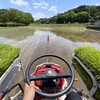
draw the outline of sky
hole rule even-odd
[[[0,9],[5,9],[14,8],[18,9],[22,11],[31,13],[35,20],[42,18],[48,18],[58,14],[58,13],[62,13],[74,8],[79,6],[82,5],[94,5],[98,6],[99,5],[100,7],[100,0],[0,0]]]

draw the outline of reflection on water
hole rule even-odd
[[[25,39],[20,41],[21,40],[17,40],[17,41],[13,38],[8,39],[8,38],[4,36],[5,37],[0,37],[0,43],[5,43],[10,44],[17,45],[25,49],[22,49],[23,53],[22,51],[21,55],[24,66],[26,66],[30,60],[31,59],[37,58],[38,56],[46,54],[54,54],[64,58],[65,59],[69,62],[72,61],[72,55],[74,51],[75,48],[79,46],[86,45],[90,45],[100,50],[100,45],[99,43],[85,42],[74,42],[70,40],[64,38],[60,36],[58,36],[52,32],[48,31],[42,31],[38,30],[34,32],[34,35],[28,34],[26,38]],[[57,63],[62,66],[63,70],[66,71],[67,71],[66,69],[66,65],[60,61],[53,59],[48,59],[48,61],[52,62]],[[48,43],[47,38],[49,34],[50,40]],[[40,62],[36,63],[38,64],[42,63]],[[28,57],[26,56],[29,55]],[[46,59],[45,61],[47,61]],[[17,39],[17,36],[16,37]]]
[[[55,54],[62,57],[66,59],[70,62],[71,61],[73,52],[76,47],[84,45],[90,45],[98,49],[100,49],[100,45],[99,43],[85,42],[74,42],[70,40],[64,38],[60,36],[58,36],[52,32],[48,31],[41,31],[37,30],[39,31],[35,31],[34,36],[41,37],[40,41],[35,52],[34,56],[35,58],[35,55],[40,56],[38,55],[49,54]],[[47,38],[49,34],[50,40],[48,45],[47,43]]]
[[[0,37],[0,43],[4,43],[9,44],[17,42],[18,41],[16,41],[12,39],[8,39],[4,37]]]
[[[48,35],[50,38],[50,43],[49,45],[52,50],[49,50],[50,53],[56,53],[58,49],[59,50],[61,47],[62,51],[61,50],[60,54],[65,55],[66,51],[69,52],[73,53],[72,52],[75,47],[76,47],[84,45],[90,45],[98,49],[100,49],[100,46],[99,41],[94,43],[93,42],[81,42],[81,40],[80,41],[78,40],[80,42],[75,42],[72,40],[66,39],[61,36],[56,36],[58,35],[53,33],[53,32],[46,30],[47,31],[42,31],[38,30],[34,32],[34,29],[30,29],[26,28],[25,30],[25,28],[21,29],[18,29],[14,28],[16,29],[11,30],[13,29],[9,30],[11,29],[7,30],[0,30],[0,43],[14,44],[18,44],[23,42],[24,43],[26,41],[34,39],[34,37],[41,37],[41,39],[39,43],[40,48],[42,44],[42,46],[43,46],[47,40],[48,39],[46,39]],[[87,36],[88,35],[84,34],[84,37],[82,33],[82,35],[81,38],[85,41],[85,37],[87,40]],[[76,40],[76,34],[70,34],[74,36],[71,37],[75,37]],[[94,37],[93,33],[92,35],[91,33],[89,37],[89,33],[88,36],[90,39],[93,34]],[[98,35],[97,37],[95,33],[95,37],[94,38],[98,40]],[[70,56],[70,53],[69,54]]]

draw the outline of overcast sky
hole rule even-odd
[[[0,0],[0,9],[4,8],[8,9],[9,8],[15,8],[21,10],[25,12],[30,12],[33,16],[35,20],[39,19],[40,18],[45,18],[46,16],[46,18],[59,14],[57,13],[61,13],[69,10],[70,9],[74,8],[81,5],[99,5],[100,7],[100,0]]]

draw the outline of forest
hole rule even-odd
[[[29,24],[34,22],[34,19],[30,13],[27,13],[19,10],[17,9],[12,8],[8,9],[0,9],[0,25],[3,26],[8,26],[13,25],[14,26],[25,25],[29,25]]]
[[[58,14],[57,15],[50,18],[43,18],[36,21],[36,23],[48,24],[52,23],[55,24],[59,24],[74,23],[76,22],[81,23],[92,23],[97,20],[100,19],[100,6],[89,6],[83,5],[78,7],[77,7],[66,12]]]
[[[63,13],[59,13],[56,15],[52,17],[48,18],[43,18],[36,21],[35,22],[35,23],[46,24],[63,24],[78,23],[91,23],[95,22],[95,21],[100,19],[100,6],[89,6],[83,5],[78,7],[77,7],[73,9],[68,10],[68,11]],[[33,18],[31,13],[21,11],[17,9],[11,8],[7,9],[0,9],[0,26],[9,26],[13,25],[14,26],[25,25],[29,25],[29,24],[34,22],[34,18]]]

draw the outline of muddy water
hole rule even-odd
[[[79,46],[85,45],[89,45],[93,46],[98,49],[100,49],[100,43],[99,45],[98,41],[94,43],[90,42],[74,42],[70,40],[66,39],[61,36],[58,36],[52,32],[48,29],[45,30],[47,31],[43,31],[37,30],[33,33],[29,34],[26,33],[24,34],[23,35],[18,33],[14,35],[14,33],[10,34],[6,32],[3,33],[5,34],[0,34],[0,43],[4,43],[9,44],[16,45],[22,48],[21,49],[20,57],[22,60],[23,65],[26,69],[26,67],[30,61],[31,60],[41,55],[46,54],[53,54],[63,57],[63,58],[68,60],[68,62],[71,62],[73,51],[74,53],[74,48],[78,47]],[[52,58],[48,59],[52,62],[54,62],[62,65],[64,70],[65,69],[66,69],[65,65],[55,59],[50,59]],[[47,39],[48,35],[49,37],[49,42]],[[85,40],[85,38],[88,38],[86,37],[82,38]],[[41,62],[37,62],[38,65]],[[75,36],[72,36],[76,38],[76,34]]]
[[[10,33],[4,32],[4,34],[0,34],[0,43],[4,43],[9,44],[16,45],[20,47],[21,47],[21,51],[20,56],[22,60],[23,64],[25,67],[26,69],[26,67],[30,61],[31,59],[32,61],[32,59],[44,54],[53,54],[63,57],[63,58],[69,60],[67,61],[71,62],[73,51],[74,53],[74,48],[78,47],[79,46],[85,45],[89,45],[93,46],[98,49],[100,49],[100,44],[97,42],[94,43],[90,42],[74,42],[70,40],[66,39],[61,36],[57,36],[57,35],[50,31],[48,30],[50,29],[46,29],[46,31],[43,31],[37,30],[33,33],[29,34],[26,33],[22,35],[23,34],[18,33],[14,35],[14,33],[8,34]],[[53,59],[53,60],[50,58],[49,60],[51,61],[56,61],[54,62],[59,63],[59,61]],[[47,39],[48,35],[49,37],[49,42]],[[86,37],[82,38],[85,40]],[[75,37],[76,39],[76,36],[72,36]],[[66,68],[64,67],[63,67],[64,69]],[[60,63],[61,65],[61,62]]]
[[[21,54],[24,54],[24,50],[25,51],[30,48],[32,49],[33,48],[32,52],[31,53],[33,54],[30,54],[34,56],[32,57],[36,57],[40,55],[46,54],[50,53],[48,54],[55,54],[65,58],[66,59],[68,59],[68,61],[72,61],[71,60],[74,48],[78,47],[79,46],[86,45],[90,45],[98,49],[100,49],[100,44],[97,42],[94,43],[90,42],[84,42],[78,41],[80,42],[74,42],[70,40],[66,39],[62,38],[64,37],[58,36],[52,32],[48,31],[50,30],[44,31],[36,30],[38,31],[36,31],[32,34],[23,34],[23,35],[18,33],[17,35],[7,33],[5,34],[6,33],[2,34],[4,35],[0,34],[0,43],[4,43],[9,44],[16,45],[22,48]],[[47,38],[49,35],[49,41],[48,43]],[[76,39],[76,36],[72,36],[75,37]],[[85,40],[85,37],[84,38]],[[31,60],[31,57],[30,58]]]

